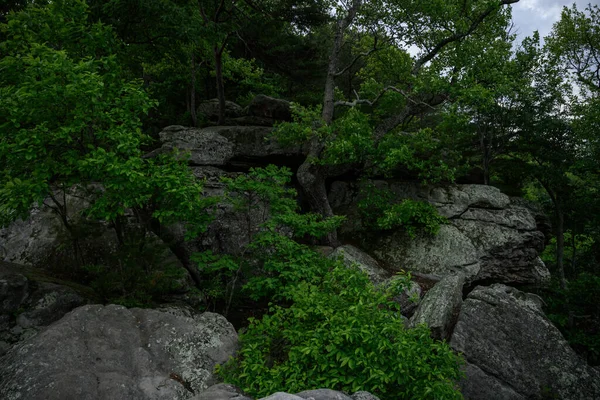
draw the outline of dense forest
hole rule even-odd
[[[188,271],[203,306],[227,313],[234,302],[252,303],[258,311],[245,330],[240,359],[220,368],[220,375],[253,395],[266,395],[279,390],[297,390],[316,385],[349,391],[368,390],[390,400],[400,384],[407,398],[461,398],[453,383],[460,377],[460,361],[445,343],[432,340],[425,329],[404,330],[397,325],[397,306],[389,302],[392,289],[407,282],[405,274],[384,290],[371,285],[365,276],[321,256],[313,247],[339,245],[338,228],[343,218],[334,214],[327,192],[332,178],[343,176],[356,181],[380,178],[435,184],[472,183],[495,186],[511,196],[523,197],[547,216],[549,228],[542,258],[553,275],[550,284],[533,288],[545,301],[547,314],[576,351],[594,366],[600,362],[600,6],[566,7],[548,37],[535,33],[518,43],[511,19],[511,6],[519,0],[198,0],[7,0],[0,7],[0,226],[28,216],[32,206],[45,204],[59,216],[69,234],[69,244],[59,260],[64,276],[94,287],[106,302],[148,307],[183,278],[157,261],[156,247],[148,244],[150,234],[169,244],[169,225],[184,224],[187,238],[198,237],[209,226],[221,202],[259,210],[267,203],[270,216],[243,253],[232,255],[203,251],[189,257],[174,252]],[[249,170],[246,174],[224,180],[226,196],[210,196],[189,169],[184,153],[147,155],[159,147],[159,132],[168,125],[202,127],[232,124],[231,104],[247,107],[258,94],[291,101],[291,116],[275,125],[273,136],[281,144],[303,146],[302,160]],[[392,205],[384,193],[376,193],[361,206],[374,232],[402,228],[410,234],[435,234],[445,219],[426,203],[407,201]],[[79,240],[94,227],[77,225],[63,197],[76,189],[89,199],[84,215],[111,228],[119,239],[115,253],[100,264],[87,259]],[[333,350],[342,339],[361,344],[353,354]],[[361,357],[370,360],[361,375],[347,375],[356,365],[366,365]],[[323,347],[332,348],[326,357],[316,353]],[[369,321],[368,331],[351,329]],[[268,340],[269,350],[258,346]],[[210,104],[214,113],[202,112]]]

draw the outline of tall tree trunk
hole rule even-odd
[[[320,165],[314,164],[311,160],[319,158],[324,148],[324,144],[320,138],[313,136],[307,157],[297,172],[298,180],[313,211],[317,212],[325,218],[331,217],[334,215],[328,200],[326,185],[326,168]],[[322,117],[323,123],[327,125],[332,124],[335,108],[335,79],[337,75],[340,53],[344,43],[344,34],[354,19],[358,10],[362,4],[362,0],[354,0],[346,16],[338,21],[334,40],[334,44],[330,54],[324,91]],[[337,232],[333,231],[325,238],[327,245],[338,246]]]
[[[214,47],[215,70],[216,82],[217,94],[219,105],[218,125],[223,125],[225,122],[225,107],[226,107],[224,90],[223,73],[222,56],[223,52],[223,48],[219,48],[218,46]]]
[[[571,259],[571,265],[573,276],[577,275],[576,274],[576,230],[574,229],[572,230],[571,239],[572,252]]]
[[[560,281],[560,285],[561,289],[566,289],[566,281],[564,269],[564,215],[560,206],[556,204],[556,211],[558,223],[557,224],[557,233],[556,231],[557,239],[556,255],[557,261],[557,267],[559,275]]]
[[[197,120],[196,99],[196,68],[195,57],[192,51],[191,62],[191,82],[190,105],[190,112],[192,120],[193,126],[196,127],[198,126]]]

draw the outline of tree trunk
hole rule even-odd
[[[556,255],[557,261],[557,267],[559,275],[561,289],[566,289],[566,281],[564,269],[564,215],[561,208],[557,205],[556,211],[558,223],[557,224],[557,233],[556,231],[557,239]]]
[[[326,176],[324,166],[313,164],[310,160],[314,157],[319,155],[322,150],[322,146],[315,139],[311,141],[311,148],[308,156],[298,170],[297,175],[298,181],[302,188],[312,210],[326,218],[334,216],[333,212],[328,199],[326,187]],[[340,244],[337,237],[337,232],[334,230],[327,235],[325,239],[325,243],[331,246],[336,247]]]
[[[482,153],[482,162],[484,182],[485,185],[489,185],[490,180],[489,177],[490,152],[488,143],[486,141],[486,133],[485,128],[480,134],[480,142]]]
[[[196,70],[195,57],[192,51],[191,66],[191,82],[190,105],[190,112],[193,126],[196,127],[198,126],[197,122],[196,103]]]
[[[576,276],[576,231],[574,228],[572,231],[571,238],[572,254],[571,261],[571,265],[573,276]]]
[[[320,165],[313,164],[311,160],[319,158],[324,148],[324,144],[320,138],[313,136],[307,157],[297,172],[298,180],[313,211],[321,214],[325,219],[334,216],[328,200],[326,185],[326,168]],[[324,91],[322,117],[323,123],[327,125],[332,124],[335,108],[335,81],[338,71],[339,58],[344,42],[344,34],[354,19],[358,10],[362,5],[362,0],[354,0],[346,16],[338,21],[334,40],[334,44],[330,54]],[[338,246],[337,232],[333,231],[325,239],[327,245]]]
[[[216,82],[217,94],[219,105],[218,125],[223,125],[225,122],[225,106],[226,108],[224,89],[223,75],[222,54],[223,51],[217,46],[214,47],[215,70]]]

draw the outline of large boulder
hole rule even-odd
[[[416,327],[417,325],[424,324],[430,328],[432,337],[441,340],[445,340],[449,338],[455,321],[462,304],[462,293],[465,277],[461,272],[454,275],[449,275],[445,277],[426,293],[409,322],[409,327]]]
[[[365,187],[359,184],[344,182],[333,182],[329,195],[330,201],[336,213],[346,215],[348,221],[340,228],[340,236],[347,238],[358,239],[363,247],[369,251],[390,270],[406,270],[439,277],[460,272],[464,274],[468,282],[491,280],[496,282],[526,284],[546,282],[549,278],[549,272],[538,256],[544,246],[544,234],[539,231],[535,213],[521,203],[511,199],[492,186],[474,185],[423,186],[419,184],[393,181],[371,181],[372,187],[393,193],[396,202],[405,199],[426,201],[435,206],[439,213],[448,218],[449,223],[441,226],[439,233],[433,236],[421,234],[412,240],[401,228],[390,232],[373,234],[364,225],[357,205],[363,199]]]
[[[336,248],[328,257],[332,259],[341,259],[344,264],[349,267],[355,266],[367,274],[372,282],[376,284],[382,283],[391,278],[391,274],[380,266],[377,261],[373,259],[370,255],[355,247],[347,244]]]
[[[197,108],[197,113],[200,117],[209,122],[217,122],[219,117],[219,103],[218,99],[212,99],[201,102]],[[229,119],[230,118],[235,118],[243,116],[244,112],[243,108],[237,104],[231,101],[225,100],[225,117]]]
[[[0,260],[13,263],[37,266],[66,272],[75,265],[73,257],[73,236],[78,240],[77,245],[80,259],[84,260],[86,264],[99,264],[103,262],[116,250],[118,241],[114,230],[104,221],[94,220],[86,217],[84,211],[89,208],[98,190],[102,190],[97,184],[88,187],[74,186],[64,191],[56,189],[53,194],[54,199],[59,202],[60,206],[68,211],[66,217],[72,233],[67,230],[61,216],[56,211],[50,196],[41,204],[32,207],[27,219],[18,219],[0,230]]]
[[[61,318],[71,310],[86,303],[87,299],[80,293],[72,287],[44,281],[43,271],[36,271],[32,268],[0,261],[0,356],[16,343],[35,335],[42,328]],[[38,279],[31,279],[26,276],[34,276]]]
[[[253,166],[261,165],[261,161],[279,159],[284,164],[298,164],[303,155],[301,146],[282,147],[270,134],[273,128],[257,126],[216,126],[204,128],[192,128],[180,126],[168,126],[159,135],[162,143],[162,147],[149,154],[148,158],[164,152],[171,152],[176,149],[185,154],[189,153],[189,161],[190,165],[206,166],[247,168]]]
[[[462,391],[466,399],[497,400],[514,400],[554,398],[575,400],[600,399],[600,372],[589,366],[575,354],[558,330],[545,316],[542,310],[542,300],[538,297],[501,284],[496,284],[489,287],[477,287],[469,294],[462,307],[450,343],[453,348],[464,355],[467,362],[465,369],[466,377],[461,384]]]
[[[249,397],[245,396],[241,390],[235,386],[230,384],[220,383],[210,387],[204,391],[197,395],[190,400],[253,400]]]
[[[64,400],[75,399],[103,400],[122,399],[189,399],[214,383],[213,370],[216,364],[226,362],[236,351],[237,335],[233,326],[218,314],[206,313],[190,318],[148,309],[129,309],[119,306],[88,305],[76,309],[34,337],[11,349],[0,361],[0,398],[9,400],[24,399]]]
[[[353,395],[349,396],[341,392],[329,389],[316,389],[312,390],[308,390],[295,394],[291,394],[283,392],[278,392],[259,400],[379,400],[376,396],[364,391],[357,392]]]
[[[248,114],[252,116],[279,121],[291,121],[292,117],[290,105],[290,102],[280,99],[273,98],[265,95],[256,95],[251,101],[248,107]]]

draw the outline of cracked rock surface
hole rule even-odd
[[[215,364],[224,362],[235,353],[237,345],[237,335],[232,325],[222,316],[212,313],[204,313],[193,318],[147,309],[127,309],[121,306],[87,305],[76,309],[32,338],[14,347],[0,359],[0,398],[8,400],[24,399],[65,400],[162,399],[177,400],[190,399],[214,383],[213,371]]]
[[[600,398],[600,372],[589,366],[571,349],[558,330],[545,316],[541,308],[541,299],[537,296],[500,284],[487,287],[477,287],[469,294],[462,307],[450,343],[453,349],[463,354],[467,363],[465,367],[466,379],[461,382],[461,389],[466,399],[506,400],[549,399],[591,400]]]
[[[440,214],[448,218],[449,223],[441,226],[439,233],[434,236],[422,234],[412,241],[401,228],[384,234],[370,234],[362,224],[357,205],[362,197],[360,184],[339,181],[332,184],[329,196],[334,212],[347,216],[347,222],[340,228],[340,235],[344,238],[360,242],[362,248],[370,252],[390,270],[404,270],[441,277],[459,272],[463,273],[468,283],[485,280],[514,284],[546,283],[550,274],[538,255],[544,248],[544,235],[538,228],[535,213],[520,203],[511,199],[493,186],[476,185],[423,186],[413,183],[390,181],[369,181],[376,188],[392,192],[397,202],[407,199],[426,201],[433,205]]]

